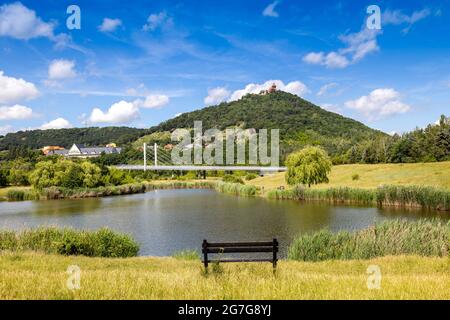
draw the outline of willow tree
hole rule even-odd
[[[313,184],[324,183],[329,183],[328,175],[331,170],[332,164],[328,155],[327,155],[326,151],[319,147],[307,147],[299,151],[291,154],[287,157],[286,162],[287,169],[285,178],[287,183],[290,185],[303,184],[309,187]]]

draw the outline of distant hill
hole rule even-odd
[[[54,129],[44,130],[39,130],[21,131],[14,133],[9,133],[0,139],[0,150],[4,150],[13,147],[20,147],[20,146],[37,149],[47,145],[54,145],[61,146],[66,148],[70,147],[73,143],[78,143],[90,146],[105,145],[111,142],[117,143],[119,145],[133,141],[146,134],[149,130],[126,127],[91,127],[87,128]]]
[[[203,121],[203,129],[217,128],[221,130],[230,127],[238,126],[244,129],[249,128],[259,129],[263,128],[272,129],[280,129],[280,136],[282,147],[282,155],[309,144],[322,145],[333,156],[338,156],[344,154],[354,145],[360,142],[387,135],[383,132],[370,128],[360,122],[323,109],[295,95],[280,91],[264,95],[248,94],[240,100],[221,104],[186,113],[161,123],[157,126],[150,128],[150,133],[161,132],[169,132],[177,128],[192,128],[195,121]],[[145,142],[145,136],[139,140]]]

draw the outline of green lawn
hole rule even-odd
[[[2,252],[0,256],[0,299],[450,299],[450,260],[446,258],[401,257],[387,257],[370,260],[338,261],[329,261],[314,263],[287,261],[280,261],[275,277],[269,263],[237,264],[225,264],[222,271],[205,275],[200,261],[169,258],[144,257],[120,259],[48,255],[37,253],[20,253]],[[373,290],[367,288],[367,269],[369,265],[378,265],[381,271],[381,288]],[[69,265],[77,265],[81,271],[80,290],[70,291],[66,285],[69,276],[66,272]]]
[[[381,184],[404,185],[426,185],[450,188],[450,162],[440,162],[438,163],[391,164],[377,164],[373,165],[367,164],[358,164],[333,166],[332,171],[329,176],[330,182],[327,184],[320,184],[313,187],[315,188],[321,188],[345,186],[359,188],[375,188]],[[264,187],[266,191],[281,186],[286,186],[284,178],[284,172],[254,179],[246,183],[257,186]],[[358,180],[353,180],[352,177],[356,174],[360,176]]]

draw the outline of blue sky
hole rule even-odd
[[[62,1],[41,0],[37,1],[3,2],[0,6],[0,134],[24,129],[119,125],[149,127],[178,114],[220,102],[238,99],[247,92],[258,92],[273,82],[281,89],[298,95],[324,108],[361,121],[370,126],[388,132],[403,132],[435,122],[441,114],[450,115],[450,1],[233,1]],[[374,4],[381,8],[381,30],[366,29],[367,7]],[[70,15],[65,12],[70,4],[77,4],[81,11],[81,29],[68,29],[66,20]]]

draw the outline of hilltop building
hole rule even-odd
[[[261,94],[263,95],[272,93],[277,91],[277,88],[275,83],[273,83],[271,87],[267,90],[261,90],[260,93]]]

